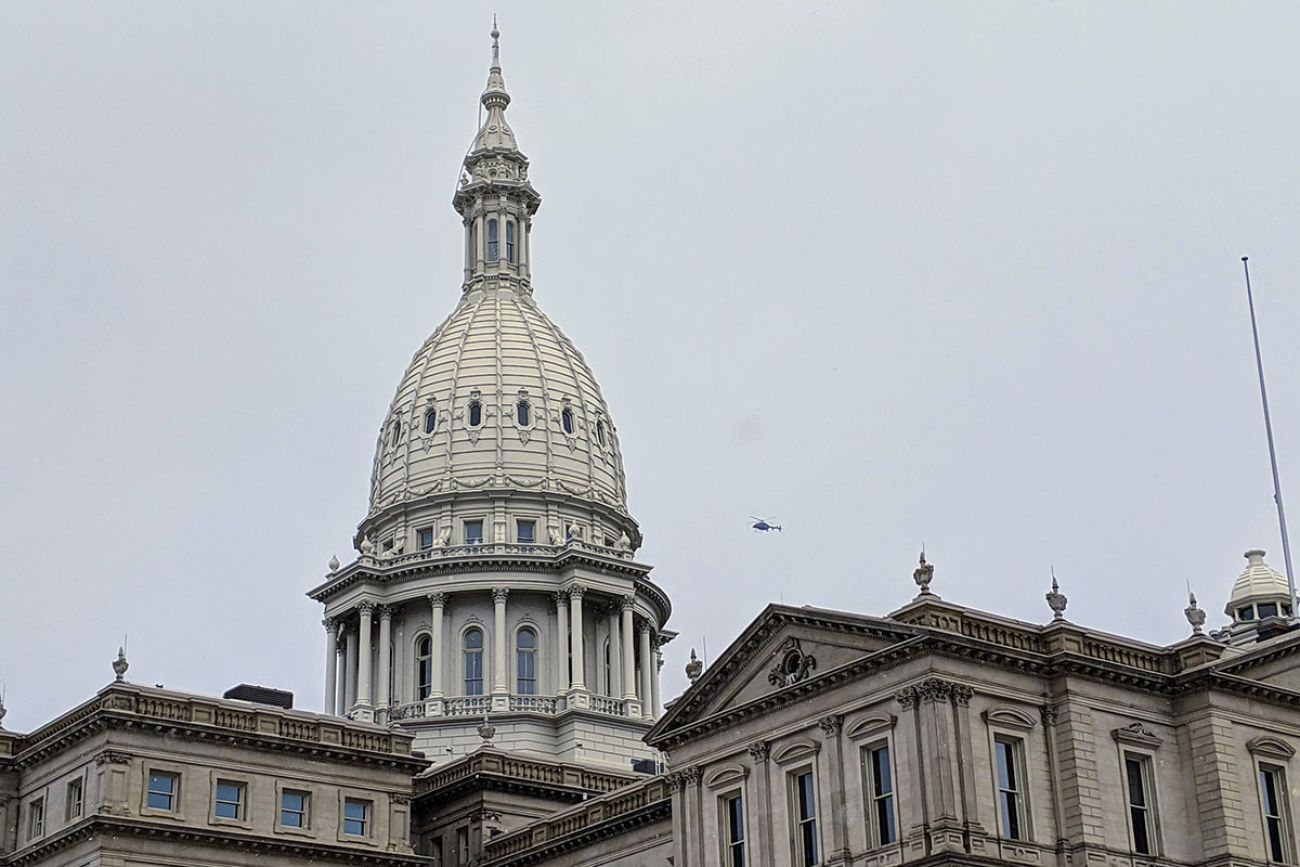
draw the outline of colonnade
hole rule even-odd
[[[538,664],[549,665],[554,703],[529,707],[531,711],[547,707],[595,710],[636,719],[655,719],[662,714],[659,670],[662,665],[659,632],[649,620],[636,614],[634,597],[612,598],[601,594],[598,604],[586,587],[577,584],[553,594],[555,630],[543,649],[536,649]],[[326,633],[325,712],[365,720],[387,721],[393,709],[407,700],[401,685],[394,696],[390,653],[379,651],[393,646],[393,619],[403,608],[363,601],[355,607],[356,616],[322,620]],[[427,594],[430,642],[428,695],[411,697],[423,703],[423,716],[438,716],[447,713],[446,700],[461,697],[462,687],[449,690],[444,681],[448,653],[459,662],[463,648],[447,646],[446,631],[449,593]],[[482,710],[511,711],[514,692],[509,684],[510,634],[507,617],[510,591],[504,587],[491,589],[493,612],[491,624],[479,624],[491,648],[490,689],[485,689]],[[602,611],[607,614],[608,653],[607,698],[600,697],[588,682],[586,669],[588,636],[584,616]],[[412,680],[412,669],[398,660],[403,680]],[[394,646],[393,655],[412,652],[412,647]],[[535,673],[539,687],[543,684],[540,667]]]

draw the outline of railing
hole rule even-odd
[[[448,699],[445,706],[445,712],[447,716],[478,715],[485,715],[491,711],[491,698],[487,696],[468,696]]]
[[[1084,655],[1109,662],[1154,673],[1169,673],[1172,669],[1172,658],[1165,654],[1140,650],[1086,637],[1081,644]]]
[[[242,731],[256,731],[256,718],[253,713],[219,708],[214,713],[214,723],[221,727],[234,729]]]
[[[361,556],[358,560],[381,565],[406,565],[447,558],[493,556],[518,556],[542,558],[554,558],[572,549],[620,559],[631,560],[634,554],[630,550],[613,546],[604,546],[581,540],[571,540],[564,545],[507,543],[489,542],[474,544],[451,545],[390,556],[379,553]]]
[[[627,787],[641,779],[635,775],[598,771],[566,763],[527,758],[488,747],[484,747],[439,769],[428,775],[416,778],[416,793],[420,794],[441,789],[478,774],[491,774],[519,781],[586,791],[600,796]]]
[[[627,706],[625,700],[605,696],[593,695],[591,698],[591,709],[596,712],[614,716],[627,717]]]
[[[424,718],[426,715],[426,706],[424,701],[392,706],[389,710],[389,719],[393,721],[416,718]]]
[[[388,719],[394,721],[437,718],[438,714],[436,707],[439,702],[442,706],[441,716],[480,716],[494,714],[491,695],[457,696],[448,698],[396,704],[389,708]],[[511,694],[508,698],[508,712],[555,715],[565,710],[565,702],[561,697],[530,694]],[[598,695],[590,695],[590,710],[595,713],[624,718],[628,716],[627,702],[620,698]],[[435,709],[430,713],[431,703]]]
[[[510,695],[509,707],[510,711],[522,711],[549,714],[556,714],[558,703],[557,698],[535,695]]]

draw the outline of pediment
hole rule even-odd
[[[1293,633],[1288,638],[1271,645],[1263,645],[1253,649],[1242,658],[1226,660],[1215,666],[1217,670],[1284,689],[1300,692],[1300,635]]]
[[[814,682],[819,677],[863,659],[917,635],[918,631],[904,624],[854,614],[784,606],[769,606],[704,673],[703,677],[680,698],[650,734],[650,738],[770,696]]]

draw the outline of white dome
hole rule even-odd
[[[1239,576],[1234,584],[1231,596],[1225,610],[1229,616],[1233,616],[1239,605],[1261,599],[1288,599],[1291,594],[1286,576],[1266,564],[1263,559],[1266,551],[1254,549],[1244,553],[1248,561],[1247,567]]]
[[[508,281],[488,281],[483,287],[467,292],[454,312],[417,350],[398,388],[380,433],[375,455],[370,504],[370,516],[397,505],[447,492],[510,489],[553,493],[605,506],[626,516],[625,481],[617,434],[598,384],[580,352],[539,308],[530,294]],[[480,406],[479,424],[472,424],[472,404]]]

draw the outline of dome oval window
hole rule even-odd
[[[596,428],[597,438],[598,442],[601,447],[604,447],[606,443],[605,427],[603,421],[598,421]]]
[[[487,261],[491,262],[495,262],[499,261],[499,224],[496,219],[492,219],[487,222]]]
[[[520,400],[517,405],[517,422],[520,427],[528,427],[531,423],[531,410],[529,402]]]
[[[468,415],[469,425],[472,427],[479,427],[482,423],[482,404],[478,401],[473,401],[469,404]]]
[[[566,407],[561,414],[562,428],[565,434],[573,434],[574,430],[574,419],[572,411]]]
[[[435,431],[437,422],[437,414],[436,409],[431,408],[425,412],[424,421],[424,430],[426,434],[430,434]]]
[[[391,438],[391,447],[396,448],[399,444],[402,431],[402,425],[400,419],[395,419],[393,424]]]

